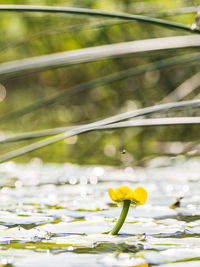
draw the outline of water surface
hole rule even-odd
[[[119,168],[98,166],[82,166],[67,164],[44,164],[38,159],[34,159],[28,164],[16,164],[11,162],[0,165],[0,262],[3,266],[83,266],[121,266],[126,267],[149,263],[149,266],[164,266],[169,267],[200,266],[200,196],[199,192],[200,184],[200,158],[186,159],[182,156],[174,159],[164,158],[157,158],[149,162],[148,166],[144,168],[134,167]],[[111,201],[108,195],[108,187],[116,188],[127,184],[133,189],[139,185],[144,187],[148,192],[149,196],[146,204],[135,209],[131,208],[126,221],[118,236],[111,236],[103,233],[112,229],[121,209]],[[184,197],[179,208],[170,210],[170,205],[180,196]]]

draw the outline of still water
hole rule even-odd
[[[183,156],[175,158],[160,157],[150,161],[146,167],[126,167],[122,168],[98,166],[83,166],[67,164],[43,164],[38,158],[25,165],[9,162],[0,165],[0,265],[5,266],[39,266],[43,267],[58,266],[121,266],[125,267],[138,266],[147,263],[151,266],[176,267],[187,267],[200,266],[200,158],[193,158],[187,159]],[[135,208],[130,208],[128,216],[118,236],[111,236],[103,233],[112,229],[121,210],[109,197],[108,192],[109,187],[115,188],[126,185],[133,189],[139,185],[144,187],[148,192],[148,201],[142,206]],[[175,202],[177,197],[182,197],[181,206],[175,209],[169,209],[170,205]]]

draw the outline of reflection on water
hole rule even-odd
[[[200,264],[200,196],[199,192],[200,180],[200,158],[195,158],[187,160],[182,158],[172,159],[162,158],[152,160],[145,168],[134,168],[130,166],[125,169],[97,166],[82,166],[66,164],[43,164],[40,160],[36,159],[25,165],[8,162],[0,165],[0,264],[9,266],[66,266],[66,261],[71,266],[136,266],[146,263],[164,266],[189,266],[188,262]],[[111,230],[121,209],[113,204],[108,195],[108,187],[116,188],[124,185],[134,188],[140,185],[148,190],[149,196],[147,203],[134,209],[130,209],[127,219],[118,236],[112,236],[102,233]],[[174,209],[170,209],[171,204],[175,203],[177,198],[183,196],[180,207]]]

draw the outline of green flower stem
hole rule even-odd
[[[111,232],[110,233],[111,235],[115,235],[118,234],[118,233],[122,226],[125,220],[129,210],[130,204],[131,203],[130,200],[124,200],[123,208],[121,212],[120,216],[115,226]]]

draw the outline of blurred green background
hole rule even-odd
[[[63,14],[16,12],[1,12],[0,29],[0,63],[31,57],[65,51],[108,44],[153,38],[191,34],[180,30],[166,28],[146,23],[130,22],[120,22],[114,19],[110,19]],[[127,79],[70,96],[65,97],[53,104],[46,106],[15,119],[5,121],[0,124],[0,137],[6,136],[13,133],[19,133],[82,124],[94,121],[133,109],[146,107],[157,104],[180,85],[199,71],[199,66],[193,63],[189,63],[147,72]],[[20,157],[16,161],[25,162],[36,156],[47,162],[69,162],[81,164],[134,165],[144,164],[148,159],[158,156],[169,156],[173,157],[183,155],[189,156],[198,155],[198,149],[194,149],[192,142],[196,143],[199,139],[199,126],[184,126],[133,128],[107,131],[96,131],[69,138],[56,144],[43,148]],[[46,96],[50,96],[69,87],[112,73],[170,57],[198,51],[199,48],[178,49],[146,52],[120,57],[100,60],[93,62],[75,65],[23,75],[15,78],[1,78],[0,83],[6,90],[6,98],[0,102],[0,115],[16,110]],[[39,1],[16,1],[6,0],[0,4],[23,4],[69,6],[125,12],[135,14],[142,14],[182,23],[189,26],[193,24],[195,19],[195,12],[190,12],[190,7],[197,7],[198,1],[180,1],[176,0],[154,1],[109,0],[59,1]],[[30,140],[18,143],[0,144],[1,154],[30,143]],[[184,116],[198,115],[198,110],[188,109],[183,112],[172,112],[160,115],[164,117],[177,115]],[[199,99],[200,87],[196,85],[196,89],[179,100]],[[125,149],[127,154],[119,153]]]

